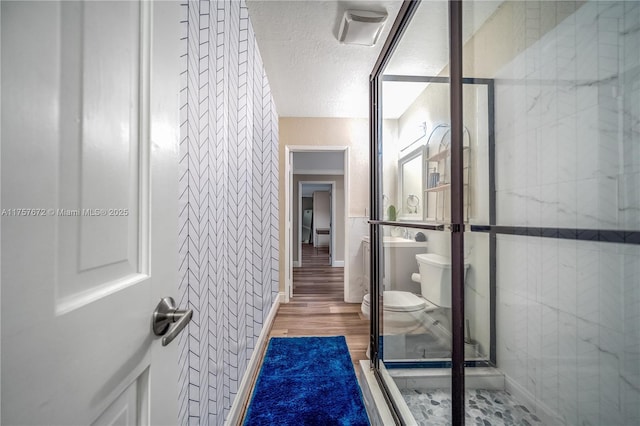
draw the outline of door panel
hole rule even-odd
[[[93,426],[127,426],[139,424],[139,413],[137,408],[138,394],[138,380],[136,380],[112,403],[92,425]]]
[[[141,247],[149,243],[140,238],[139,225],[148,223],[148,217],[140,217],[140,194],[148,192],[148,179],[145,187],[141,187],[140,171],[148,168],[148,158],[140,158],[141,147],[139,119],[140,111],[140,44],[141,18],[139,5],[134,2],[66,2],[61,4],[61,94],[59,107],[61,112],[60,131],[61,135],[59,176],[60,182],[56,220],[59,231],[66,238],[58,238],[59,254],[57,288],[57,311],[64,312],[81,306],[112,292],[143,281],[147,277],[141,268],[148,260],[141,258]]]
[[[2,424],[150,424],[177,424],[177,356],[175,344],[164,348],[151,332],[150,317],[160,297],[175,295],[176,280],[178,93],[177,53],[179,12],[178,3],[96,2],[2,2],[2,323]]]
[[[101,3],[97,2],[63,4],[63,17],[67,9],[82,8],[84,13],[74,18],[83,20],[81,60],[83,75],[78,98],[81,104],[81,136],[80,151],[76,157],[80,159],[80,177],[77,190],[73,185],[64,189],[79,195],[78,206],[82,209],[107,209],[108,216],[98,215],[83,215],[80,222],[80,270],[104,269],[109,265],[119,265],[123,272],[137,272],[138,228],[138,203],[140,166],[138,153],[140,148],[138,117],[140,109],[139,94],[140,26],[139,5],[134,2]],[[72,88],[75,82],[65,82]]]

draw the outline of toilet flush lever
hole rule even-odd
[[[152,327],[153,331],[156,336],[164,336],[162,340],[162,345],[167,346],[186,326],[191,319],[193,314],[193,310],[183,310],[177,309],[174,299],[170,297],[166,297],[161,299],[154,312],[152,318]]]

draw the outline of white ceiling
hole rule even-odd
[[[368,84],[369,76],[402,2],[397,0],[388,1],[291,1],[247,0],[247,4],[251,20],[279,115],[285,117],[368,117]],[[380,11],[386,11],[389,16],[379,40],[374,47],[341,44],[337,39],[340,21],[345,11],[350,9]]]
[[[279,115],[283,117],[369,117],[368,85],[369,77],[402,3],[398,0],[384,1],[247,0],[249,13]],[[448,62],[447,1],[423,1],[401,41],[385,73],[408,75],[437,75]],[[337,39],[340,21],[345,11],[350,9],[380,11],[386,11],[389,16],[379,40],[374,47],[341,44]],[[411,82],[403,89],[403,84],[395,83],[394,96],[385,90],[383,110],[385,118],[397,118],[424,89]],[[463,18],[465,23],[464,32],[465,40],[490,17],[502,1],[483,1],[463,2]]]

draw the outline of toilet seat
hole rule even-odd
[[[435,309],[436,307],[423,298],[411,292],[389,290],[383,292],[383,313],[384,335],[398,335],[411,334],[423,328],[423,319],[426,311]],[[370,317],[370,295],[366,294],[363,299],[361,310],[364,315],[368,318]]]
[[[389,290],[383,292],[383,310],[390,312],[405,312],[428,311],[436,309],[437,307],[426,300],[410,292]],[[363,299],[363,309],[370,306],[370,294],[366,294]]]

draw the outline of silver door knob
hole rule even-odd
[[[162,345],[167,346],[186,326],[191,319],[193,314],[193,310],[183,310],[177,309],[174,299],[170,297],[166,297],[161,299],[153,314],[152,323],[152,327],[153,331],[156,336],[164,336],[162,340]]]

